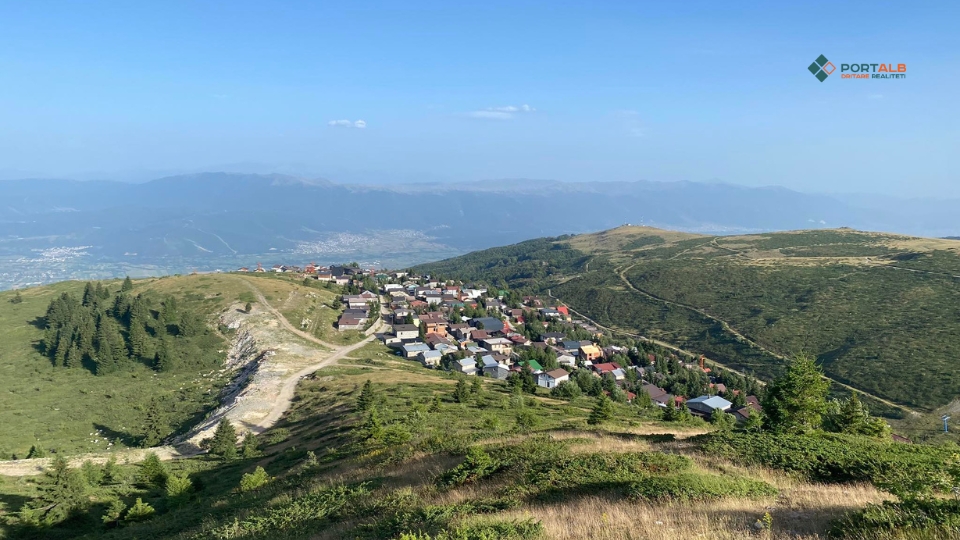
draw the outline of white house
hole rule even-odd
[[[576,367],[576,359],[574,356],[567,354],[562,354],[557,357],[557,361],[560,365],[564,365],[572,367]]]
[[[476,365],[476,361],[472,358],[463,358],[465,359],[457,360],[454,364],[455,370],[461,373],[468,375],[476,375],[477,369]]]
[[[440,364],[442,356],[441,352],[432,350],[428,350],[419,353],[418,357],[419,357],[424,366],[431,367],[438,367]]]
[[[394,333],[400,340],[417,339],[419,336],[419,327],[411,324],[400,324],[392,326]]]
[[[555,369],[549,371],[543,372],[538,375],[537,384],[542,387],[549,388],[553,388],[562,382],[569,380],[569,373],[562,369]]]

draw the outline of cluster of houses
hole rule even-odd
[[[247,267],[241,267],[237,271],[243,273],[251,272],[260,273],[270,272],[277,273],[290,273],[297,274],[324,282],[328,282],[340,285],[346,285],[357,279],[367,276],[377,276],[376,269],[364,268],[358,266],[340,265],[324,266],[311,263],[304,267],[279,264],[274,265],[268,270],[258,262],[256,268],[252,270]]]
[[[368,291],[364,291],[357,295],[342,295],[342,302],[345,308],[338,320],[337,325],[338,331],[355,330],[362,330],[366,328],[371,320],[375,320],[379,314],[370,312],[379,306],[379,296],[375,293]]]
[[[630,380],[643,380],[648,371],[639,366],[621,366],[611,358],[627,353],[626,348],[613,345],[602,347],[590,340],[569,340],[563,332],[546,332],[540,336],[541,341],[533,342],[515,329],[520,327],[533,310],[539,313],[539,319],[577,324],[598,338],[599,332],[588,324],[573,320],[566,306],[549,307],[538,297],[523,297],[523,309],[504,305],[500,291],[489,291],[483,287],[454,285],[429,281],[425,283],[408,282],[384,285],[383,292],[391,312],[392,332],[380,335],[383,342],[405,358],[418,361],[428,368],[445,367],[468,376],[484,376],[502,380],[526,368],[532,372],[539,386],[551,389],[570,379],[570,373],[579,368],[589,369],[598,377],[611,377],[619,384],[626,386]],[[750,413],[749,409],[760,410],[759,401],[753,395],[746,398],[747,406],[734,410],[731,402],[717,395],[695,397],[689,400],[682,396],[674,396],[650,382],[641,386],[654,403],[663,407],[685,403],[692,414],[708,417],[717,409],[733,414],[743,421]],[[520,352],[525,348],[536,348],[542,351],[552,350],[560,367],[547,370],[535,360],[521,360]],[[488,316],[449,318],[461,308],[475,307],[481,300]],[[727,393],[724,384],[711,384],[716,393]],[[627,390],[627,398],[630,402],[637,396]],[[632,369],[637,377],[627,376]]]
[[[640,386],[654,404],[663,407],[685,404],[692,414],[709,418],[717,408],[743,421],[754,411],[761,411],[760,403],[755,396],[745,396],[746,405],[739,408],[720,395],[705,395],[688,399],[684,396],[674,396],[647,379],[655,380],[648,368],[620,365],[611,358],[625,354],[626,349],[615,345],[602,347],[590,340],[569,340],[563,332],[544,332],[538,342],[532,342],[516,330],[533,311],[539,314],[538,320],[562,322],[579,327],[594,337],[601,337],[601,331],[586,321],[573,319],[566,305],[550,306],[539,297],[529,296],[522,297],[523,309],[503,303],[504,291],[490,291],[484,286],[462,286],[408,275],[404,272],[381,273],[354,265],[329,267],[310,264],[304,267],[275,265],[268,271],[280,273],[297,273],[306,277],[339,285],[360,284],[365,277],[372,277],[383,283],[380,293],[390,314],[386,317],[392,324],[391,332],[379,335],[383,342],[402,357],[418,361],[430,368],[445,367],[468,376],[484,376],[502,380],[527,368],[532,372],[538,385],[551,390],[570,379],[570,373],[578,368],[590,370],[597,377],[612,377],[615,382],[626,387],[629,380],[640,380]],[[358,294],[341,296],[344,307],[337,324],[338,330],[364,330],[377,315],[370,312],[382,300],[379,294],[366,290]],[[524,348],[551,349],[556,356],[559,368],[546,369],[535,360],[522,360],[519,354]],[[482,300],[487,316],[450,318],[465,308],[476,308]],[[711,390],[719,394],[730,395],[722,383],[710,383]],[[702,363],[683,366],[710,372]],[[627,400],[632,401],[637,395],[627,390]],[[267,272],[258,262],[255,272]],[[252,271],[240,267],[239,272]],[[633,370],[636,376],[627,376]]]

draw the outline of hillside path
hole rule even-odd
[[[275,308],[268,302],[260,289],[253,283],[249,280],[238,276],[235,278],[243,281],[248,288],[254,293],[262,307],[275,316],[277,320],[284,329],[306,340],[320,345],[333,350],[338,350],[340,346],[323,341],[316,337],[293,326],[279,310]]]

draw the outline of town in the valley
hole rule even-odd
[[[575,315],[569,307],[553,300],[477,283],[465,283],[402,271],[379,270],[356,264],[325,266],[316,265],[240,268],[238,272],[271,272],[300,275],[304,280],[315,280],[343,293],[337,306],[342,310],[336,324],[340,331],[368,330],[381,317],[389,330],[376,336],[397,355],[428,368],[449,371],[465,377],[486,377],[522,386],[529,392],[543,391],[560,398],[605,394],[615,401],[645,408],[662,407],[664,416],[714,418],[720,413],[730,414],[739,422],[746,422],[763,411],[758,396],[763,390],[762,384],[752,377],[707,365],[703,357],[690,357],[647,340],[619,336]]]

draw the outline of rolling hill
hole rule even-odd
[[[912,408],[930,410],[948,403],[960,395],[960,258],[960,242],[836,229],[735,236],[711,236],[626,226],[595,234],[547,238],[481,251],[417,268],[434,274],[491,282],[550,294],[602,325],[668,342],[769,380],[780,372],[785,358],[802,351],[816,355],[828,377],[873,395]]]
[[[119,368],[99,375],[88,358],[68,368],[45,351],[44,316],[52,300],[67,294],[78,300],[84,297],[85,283],[75,281],[0,293],[0,424],[0,460],[26,457],[31,447],[68,454],[111,451],[156,444],[169,437],[184,435],[235,395],[225,391],[233,382],[252,391],[258,385],[264,398],[246,397],[244,406],[229,409],[253,424],[270,411],[282,383],[298,370],[361,339],[360,332],[337,332],[333,325],[339,312],[330,308],[336,292],[265,274],[236,275],[210,274],[134,280],[126,298],[141,297],[149,315],[147,342],[142,353],[129,359],[124,357]],[[192,337],[166,335],[162,314],[169,299],[174,298],[180,314],[196,319],[201,326]],[[178,359],[170,370],[156,367],[154,358],[165,340]],[[120,293],[121,281],[102,282],[111,295]],[[121,327],[121,339],[132,345],[129,329]],[[299,333],[282,331],[283,325],[299,325]],[[253,305],[251,314],[237,311],[249,302]],[[268,361],[259,355],[270,350]]]

